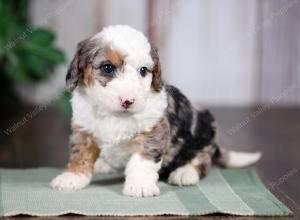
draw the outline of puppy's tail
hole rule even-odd
[[[217,145],[215,143],[216,150],[212,158],[214,163],[220,166],[230,168],[236,168],[248,166],[255,163],[260,159],[262,154],[259,152],[252,152],[254,153],[247,152],[227,151],[223,149],[222,149]]]

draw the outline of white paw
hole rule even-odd
[[[81,189],[88,185],[91,179],[91,175],[88,176],[83,174],[77,174],[69,172],[64,172],[53,179],[50,184],[51,187],[58,190],[68,191],[72,191]]]
[[[94,172],[97,173],[113,173],[118,172],[108,164],[101,158],[98,158],[95,163],[94,166]]]
[[[160,191],[158,187],[155,182],[143,180],[126,180],[125,183],[123,190],[123,194],[128,196],[139,197],[145,197],[158,196],[160,193]]]
[[[199,179],[199,175],[197,171],[192,165],[188,164],[186,165],[178,168],[170,174],[168,180],[169,184],[172,184],[182,186],[193,185],[197,184],[200,178]]]

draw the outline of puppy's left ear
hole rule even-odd
[[[152,87],[153,91],[159,92],[163,86],[163,82],[161,76],[161,69],[159,57],[157,49],[152,45],[151,46],[151,50],[150,54],[154,62],[154,66],[152,72],[153,75],[151,87]]]

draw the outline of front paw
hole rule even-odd
[[[78,174],[70,172],[64,172],[56,177],[51,181],[50,186],[55,189],[65,191],[73,191],[81,189],[88,185],[91,179],[91,175]]]
[[[151,181],[143,180],[136,180],[132,179],[130,180],[126,180],[125,183],[123,190],[123,194],[128,196],[139,197],[145,197],[158,196],[160,193],[160,191],[158,187],[155,182]]]

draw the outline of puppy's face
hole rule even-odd
[[[159,60],[157,53],[150,45],[148,41],[143,34],[127,26],[111,26],[107,28],[93,37],[78,44],[77,52],[70,66],[67,76],[67,85],[71,91],[77,87],[83,87],[88,95],[97,105],[101,105],[105,110],[113,114],[119,114],[124,115],[137,113],[141,111],[145,108],[148,97],[151,93],[159,92],[162,86],[160,67]]]

